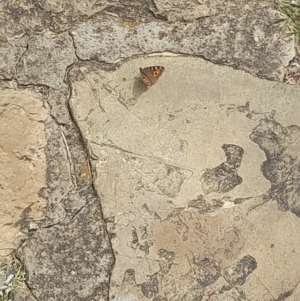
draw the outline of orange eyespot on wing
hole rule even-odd
[[[164,67],[160,66],[149,66],[151,67],[141,68],[140,67],[141,79],[142,81],[145,85],[150,86],[154,85],[162,74],[165,69]]]

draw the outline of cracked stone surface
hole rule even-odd
[[[300,128],[299,119],[299,88],[270,80],[283,81],[285,69],[295,56],[293,38],[284,39],[273,19],[279,17],[277,1],[220,1],[170,1],[166,0],[142,1],[47,1],[19,0],[0,2],[0,95],[1,153],[0,168],[1,208],[0,265],[13,249],[25,263],[28,290],[16,289],[10,297],[15,301],[99,300],[208,301],[240,300],[295,301],[300,300],[299,277],[299,218],[300,214],[299,179]],[[139,67],[164,66],[166,70],[154,86],[147,88],[140,82]]]
[[[268,8],[258,6],[251,11],[239,18],[228,15],[215,16],[213,25],[210,18],[200,19],[195,23],[182,24],[159,22],[142,23],[134,27],[121,27],[111,19],[96,22],[92,20],[83,24],[73,27],[71,31],[78,56],[84,60],[94,59],[105,62],[112,63],[122,58],[140,54],[170,51],[178,53],[204,57],[216,63],[220,63],[244,70],[257,75],[271,79],[282,80],[284,69],[294,55],[294,50],[278,36],[278,28],[270,24],[270,20],[276,17],[276,13]],[[271,65],[264,64],[263,60],[270,60]],[[282,55],[278,55],[277,51],[282,51]],[[257,25],[252,21],[257,18]]]
[[[63,83],[67,66],[71,65],[76,59],[75,53],[72,42],[72,39],[67,32],[56,35],[49,32],[41,35],[37,35],[28,40],[28,49],[22,57],[17,67],[17,77],[20,84],[27,85],[32,83],[45,85],[57,89],[64,85]]]

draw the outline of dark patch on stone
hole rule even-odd
[[[136,285],[135,276],[135,270],[133,269],[127,269],[124,274],[124,275],[122,283],[122,287],[127,287],[134,286]]]
[[[142,244],[139,244],[138,249],[143,252],[146,254],[144,255],[149,255],[150,249],[150,247],[154,244],[149,244],[147,241]]]
[[[186,241],[188,239],[188,235],[189,229],[185,223],[182,220],[180,216],[181,212],[181,210],[174,210],[168,215],[167,219],[171,221],[175,226],[175,229],[182,241]]]
[[[283,301],[287,298],[292,295],[293,291],[294,290],[290,290],[288,291],[287,291],[283,293],[281,293],[277,299],[274,301]]]
[[[209,212],[213,212],[217,210],[223,206],[224,202],[219,199],[208,200],[203,197],[205,196],[199,195],[195,200],[191,200],[188,204],[188,207],[195,208],[201,214],[207,213]]]
[[[206,258],[200,261],[196,260],[195,259],[196,279],[197,281],[201,287],[205,287],[215,282],[221,275],[221,269],[217,261]]]
[[[168,251],[164,249],[159,249],[157,253],[159,257],[162,257],[169,261],[170,261],[174,260],[175,256],[175,253],[172,251]]]
[[[164,261],[160,260],[159,263],[160,269],[159,274],[161,275],[168,274],[170,271],[172,267],[173,262],[171,261]]]
[[[141,226],[139,227],[140,233],[140,239],[136,228],[133,228],[131,232],[132,232],[132,240],[129,242],[128,247],[129,245],[132,249],[137,250],[137,249],[145,253],[145,255],[148,255],[150,251],[151,246],[153,246],[153,244],[152,240],[148,238],[147,231],[147,227],[145,226]]]
[[[205,193],[210,193],[214,192],[221,193],[226,193],[230,191],[242,183],[242,179],[237,173],[237,169],[240,167],[244,152],[242,148],[238,146],[230,144],[224,144],[222,147],[226,155],[226,161],[220,165],[212,169],[207,169],[201,177],[200,181],[202,182],[202,188]]]
[[[222,271],[222,276],[229,282],[231,286],[242,285],[246,282],[246,278],[257,268],[257,264],[256,260],[252,256],[248,255],[242,258],[242,259],[235,263],[231,266],[226,268]]]
[[[136,229],[132,229],[132,244],[137,244],[139,241]]]
[[[27,232],[29,224],[32,220],[32,218],[28,216],[32,210],[31,208],[32,204],[28,206],[23,210],[23,211],[20,216],[20,218],[15,224],[16,227],[20,227],[21,230]]]
[[[300,136],[300,128],[295,125],[284,127],[269,116],[269,117],[260,120],[259,125],[251,132],[250,139],[257,144],[265,153],[267,160],[262,163],[261,170],[265,178],[269,180],[271,184],[271,187],[269,191],[270,197],[276,201],[279,210],[285,211],[289,210],[297,216],[300,217],[300,168],[299,149],[297,142]]]
[[[158,282],[156,275],[151,275],[150,277],[149,275],[149,280],[141,285],[141,290],[144,296],[148,298],[152,298],[156,296],[155,295],[159,293]]]

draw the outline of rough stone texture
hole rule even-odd
[[[202,3],[190,0],[183,2],[179,0],[172,1],[166,0],[162,0],[160,1],[155,1],[156,9],[155,14],[165,17],[169,21],[189,21],[203,17],[209,16],[212,12],[213,8],[211,4],[206,1],[205,5],[201,0]]]
[[[39,189],[46,185],[46,160],[44,151],[46,140],[43,123],[47,117],[47,113],[39,96],[29,91],[22,91],[6,90],[1,89],[0,92],[0,164],[0,200],[0,226],[1,232],[0,255],[2,259],[14,250],[18,245],[23,235],[19,231],[19,226],[27,228],[31,223],[41,218],[43,208],[45,207],[45,199],[38,196]],[[11,122],[12,118],[18,122]]]
[[[48,201],[43,220],[38,230],[31,234],[26,242],[18,253],[25,261],[28,278],[28,285],[34,296],[39,300],[57,300],[68,299],[71,291],[73,297],[77,300],[107,300],[108,296],[110,272],[114,259],[102,214],[99,199],[95,194],[92,186],[89,165],[78,130],[67,113],[67,109],[55,110],[56,105],[62,106],[63,96],[68,97],[67,90],[60,92],[50,89],[46,102],[52,117],[45,122],[47,139],[48,143],[45,149],[47,157],[47,187],[39,192]]]
[[[273,22],[277,14],[271,8],[255,2],[251,9],[240,15],[222,14],[208,18],[200,19],[192,23],[174,23],[156,22],[142,23],[132,27],[122,27],[111,19],[105,19],[100,22],[90,21],[73,27],[71,31],[78,56],[84,60],[94,59],[110,63],[135,55],[167,51],[203,57],[216,63],[224,64],[270,79],[282,80],[284,75],[284,69],[295,54],[292,46],[293,42],[286,43],[281,39],[279,29]]]
[[[299,271],[294,268],[298,263],[299,236],[296,230],[299,226],[299,154],[298,90],[257,79],[231,69],[214,66],[200,60],[199,56],[216,63],[230,66],[261,77],[279,80],[283,78],[284,68],[294,56],[293,39],[283,40],[273,19],[278,16],[276,1],[217,1],[174,1],[162,0],[148,1],[113,0],[109,2],[46,0],[0,1],[0,85],[9,100],[17,92],[22,102],[15,110],[27,111],[34,90],[43,104],[37,114],[48,114],[39,120],[38,127],[34,118],[22,127],[32,143],[45,132],[47,143],[39,153],[41,158],[46,155],[47,172],[32,164],[30,172],[47,178],[36,185],[30,179],[25,190],[16,195],[19,202],[30,194],[47,200],[43,217],[37,222],[28,223],[29,210],[23,210],[23,223],[17,220],[16,227],[29,237],[17,253],[24,260],[27,273],[27,285],[38,300],[92,300],[198,300],[299,301]],[[156,85],[149,89],[141,85],[137,68],[161,64],[167,69]],[[20,123],[12,111],[2,127],[6,135]],[[161,57],[146,58],[139,55],[161,52]],[[12,162],[2,170],[18,168],[17,162]],[[169,57],[182,54],[199,58]],[[23,172],[18,177],[25,181],[29,175]],[[28,86],[26,91],[12,91],[23,87]],[[113,270],[114,259],[112,247],[116,257],[116,264]],[[0,205],[11,206],[8,201]]]
[[[37,299],[33,297],[31,293],[27,288],[21,287],[17,287],[16,289],[12,290],[11,294],[11,298],[15,301],[37,301]]]
[[[17,67],[17,77],[20,84],[30,84],[35,83],[36,85],[40,84],[57,89],[64,85],[63,83],[66,71],[66,66],[73,64],[76,58],[72,42],[72,39],[67,32],[57,35],[50,32],[41,35],[37,35],[31,38],[28,43],[28,49],[21,59]]]
[[[80,64],[70,72],[73,82],[70,106],[76,121],[81,130],[90,154],[95,187],[102,200],[102,207],[111,235],[116,261],[111,280],[110,300],[224,300],[277,300],[295,288],[300,276],[299,271],[291,266],[300,263],[295,251],[300,245],[296,229],[300,221],[295,211],[300,202],[297,187],[297,151],[299,154],[298,115],[299,110],[298,89],[267,81],[257,79],[240,71],[233,71],[226,67],[219,67],[202,60],[183,57],[171,58],[159,57],[150,59],[140,58],[121,65],[116,71],[101,71],[101,65]],[[271,159],[284,166],[288,164],[287,172],[289,179],[284,176],[278,180],[278,185],[288,191],[290,198],[282,197],[291,204],[284,210],[289,212],[278,211],[274,201],[278,201],[274,192],[277,177],[268,176],[280,170],[265,167],[274,165]],[[138,67],[142,65],[163,65],[166,69],[159,81],[149,89],[145,88],[138,77]],[[213,178],[208,180],[208,170],[213,171]],[[282,257],[290,258],[287,263]]]
[[[4,41],[0,44],[0,55],[1,59],[0,66],[0,79],[11,79],[15,77],[16,70],[16,66],[25,51],[26,51],[27,47],[28,36],[24,36],[24,34],[19,35],[14,35],[10,37],[6,36]]]
[[[97,199],[91,200],[70,220],[66,219],[65,223],[62,222],[49,228],[43,229],[28,241],[24,251],[27,260],[26,267],[30,281],[30,288],[32,292],[38,300],[49,300],[66,299],[70,298],[70,291],[74,300],[106,300],[108,291],[108,278],[112,262],[112,256],[106,234],[106,230],[103,225],[100,207]],[[49,285],[45,286],[41,286],[49,281]],[[35,246],[41,246],[39,249]]]

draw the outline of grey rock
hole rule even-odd
[[[17,76],[19,83],[26,85],[33,84],[40,84],[55,88],[65,87],[64,82],[66,72],[66,68],[75,62],[76,58],[72,39],[67,32],[56,35],[50,32],[42,35],[35,35],[30,38],[28,42],[28,50],[24,54],[17,67]]]
[[[28,285],[33,294],[40,300],[54,301],[66,299],[70,298],[70,292],[72,292],[72,297],[78,300],[97,299],[107,299],[109,282],[110,271],[114,261],[114,258],[110,250],[110,245],[108,241],[105,225],[102,220],[99,202],[97,198],[88,200],[90,201],[67,223],[62,223],[43,229],[28,239],[22,250],[22,256],[26,258],[25,265],[28,276]]]
[[[216,15],[210,18],[200,19],[192,23],[183,24],[177,23],[152,22],[139,24],[133,28],[127,28],[121,27],[115,22],[110,19],[104,19],[100,22],[91,21],[74,26],[71,32],[73,36],[77,54],[83,60],[95,59],[102,62],[112,63],[121,59],[140,54],[169,51],[178,53],[203,57],[213,62],[230,66],[234,68],[241,69],[261,77],[265,77],[269,79],[282,80],[284,75],[284,69],[295,54],[292,40],[285,42],[278,37],[279,28],[272,22],[276,16],[276,10],[257,4],[252,7],[254,8],[239,16],[227,15]]]

